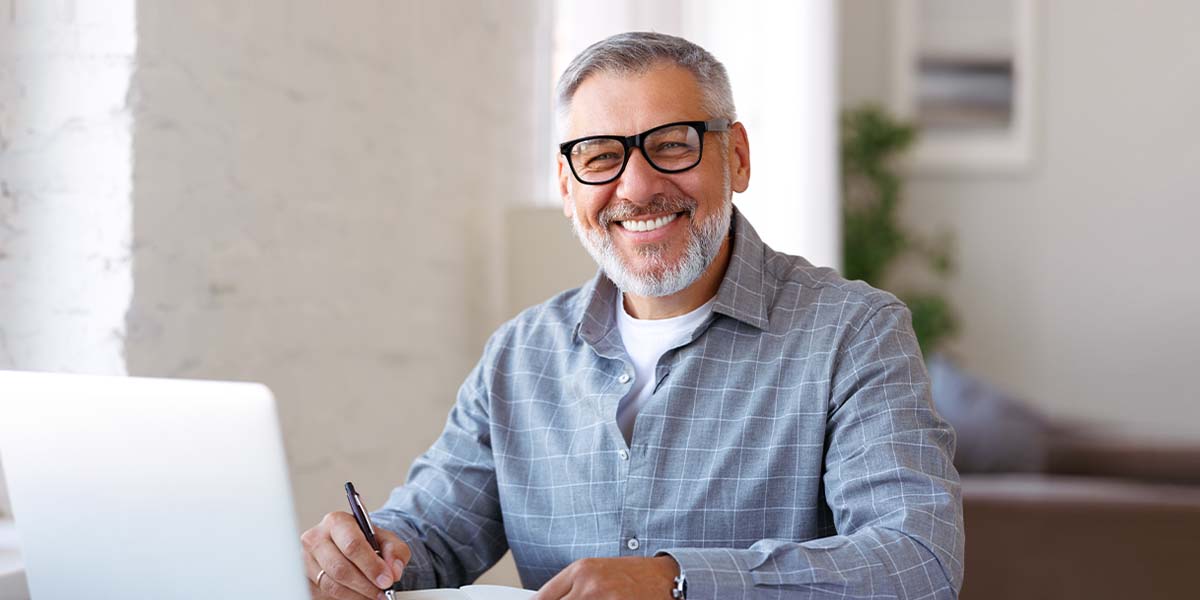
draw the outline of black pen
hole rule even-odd
[[[383,558],[381,550],[377,540],[375,536],[373,527],[364,508],[359,495],[355,489],[352,482],[346,482],[345,486],[345,490],[350,507],[357,523],[369,544],[380,558]],[[390,600],[394,600],[394,591],[390,588],[385,591],[386,597]]]

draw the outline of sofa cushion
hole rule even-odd
[[[1035,472],[1044,470],[1047,461],[1050,424],[1043,416],[1019,400],[965,372],[943,355],[935,354],[927,362],[935,408],[957,431],[957,449],[954,462],[961,473]]]

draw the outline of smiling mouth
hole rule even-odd
[[[672,222],[680,216],[682,212],[672,214],[650,219],[643,219],[637,220],[633,219],[617,222],[626,230],[636,232],[646,232],[655,230],[663,227]]]

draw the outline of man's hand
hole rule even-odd
[[[534,597],[535,600],[607,600],[626,600],[631,599],[670,600],[675,578],[679,575],[679,566],[669,555],[651,558],[635,557],[609,558],[593,558],[578,560],[559,573],[542,587]]]
[[[310,583],[310,591],[316,600],[375,600],[398,579],[411,556],[411,549],[392,532],[379,528],[374,531],[383,555],[382,559],[377,556],[358,526],[353,516],[345,512],[334,512],[326,515],[318,525],[304,532],[301,537],[306,573]]]

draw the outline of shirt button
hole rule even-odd
[[[630,538],[627,542],[627,548],[631,550],[637,550],[640,546],[640,541],[636,538]]]
[[[628,460],[630,455],[629,456],[629,452],[625,449],[620,449],[618,455],[619,453],[619,457],[623,460]]]
[[[631,378],[630,377],[627,373],[623,373],[618,377],[618,381],[623,384],[627,383],[629,382]]]

